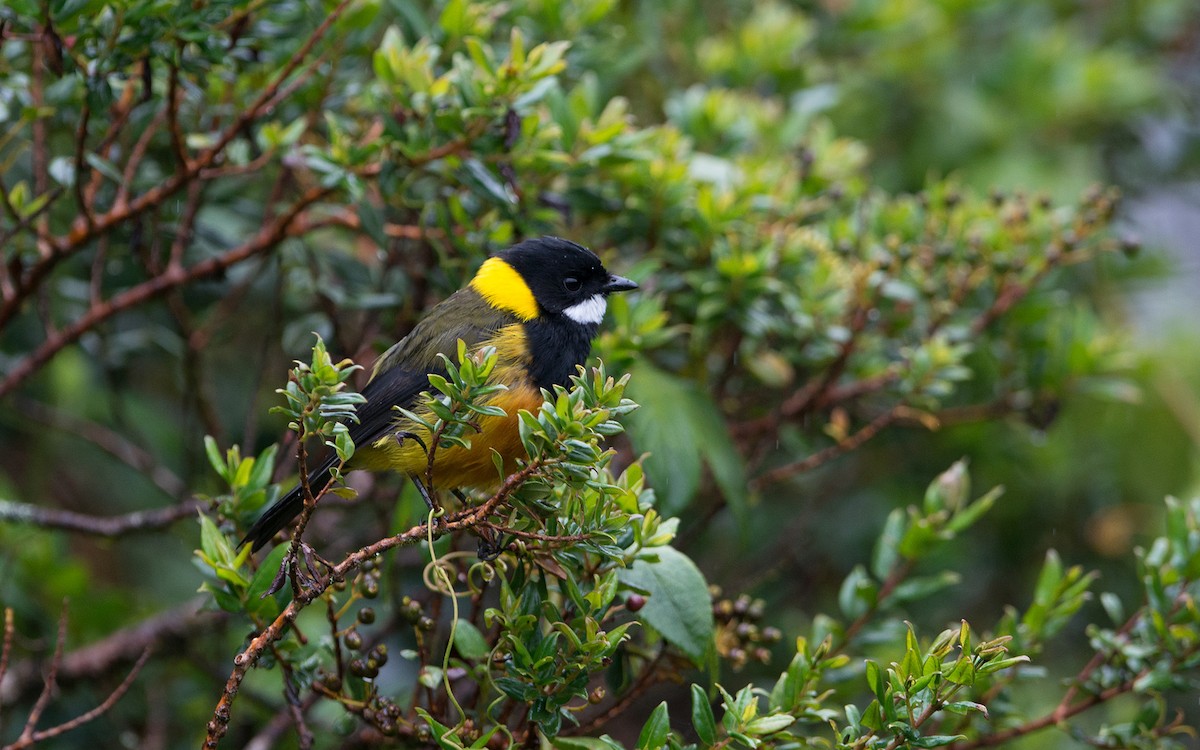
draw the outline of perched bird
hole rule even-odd
[[[487,486],[499,481],[492,457],[492,448],[505,458],[507,470],[524,452],[518,429],[518,410],[537,411],[543,400],[540,389],[567,384],[579,365],[584,364],[607,306],[607,295],[638,288],[635,282],[608,272],[594,252],[561,238],[545,237],[522,242],[485,261],[468,285],[433,308],[410,333],[380,356],[362,393],[367,401],[356,409],[359,421],[348,428],[357,449],[346,469],[389,470],[409,475],[419,485],[428,463],[429,432],[393,408],[399,406],[419,413],[418,394],[431,389],[428,377],[431,373],[447,374],[438,353],[454,357],[460,338],[473,350],[488,346],[496,347],[497,362],[491,379],[508,387],[492,395],[487,402],[503,409],[506,415],[479,418],[480,432],[471,436],[471,448],[443,447],[436,451],[432,477],[436,486],[451,488]],[[241,541],[260,549],[303,510],[303,489],[298,486],[266,510]],[[337,456],[331,456],[310,473],[309,484],[316,492],[327,484]]]

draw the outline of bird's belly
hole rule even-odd
[[[524,409],[535,413],[543,401],[540,391],[530,386],[516,386],[496,394],[488,403],[503,408],[505,416],[479,417],[480,432],[469,431],[464,436],[470,443],[470,449],[455,446],[438,448],[434,454],[433,489],[469,487],[487,488],[497,485],[503,477],[498,475],[492,457],[494,450],[504,458],[504,471],[506,475],[516,470],[516,460],[527,456],[520,439],[518,411]],[[392,435],[357,449],[349,468],[376,471],[391,470],[424,478],[429,458],[423,445],[432,448],[432,437],[428,431],[401,417],[397,422]],[[406,432],[418,435],[420,441],[402,435]]]

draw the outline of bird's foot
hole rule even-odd
[[[320,557],[308,544],[301,541],[292,543],[267,591],[263,594],[263,598],[273,595],[282,589],[285,582],[290,581],[294,598],[299,599],[313,592],[319,592],[325,588],[326,575],[321,573],[317,566],[319,563],[327,572],[333,568],[332,564]]]
[[[502,534],[492,529],[484,527],[476,527],[477,541],[477,558],[482,562],[489,562],[496,559],[508,549],[512,542],[512,536],[504,540]]]

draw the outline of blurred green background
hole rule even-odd
[[[1097,182],[1123,191],[1112,232],[1141,253],[1105,254],[1054,279],[1054,287],[1004,319],[1009,330],[1033,332],[1048,310],[1072,325],[1049,332],[1055,354],[1039,359],[1037,343],[1021,351],[1028,380],[1053,394],[1031,407],[934,431],[897,425],[849,456],[750,496],[739,520],[706,471],[697,493],[668,510],[681,516],[681,547],[728,597],[744,592],[767,601],[767,622],[791,636],[806,629],[815,613],[835,610],[838,587],[852,566],[865,560],[889,510],[917,500],[930,480],[960,457],[969,458],[974,488],[1007,487],[996,509],[937,563],[962,574],[962,583],[909,616],[927,633],[961,617],[993,623],[1008,604],[1024,606],[1047,548],[1102,574],[1100,590],[1133,591],[1132,549],[1159,530],[1163,496],[1200,493],[1200,338],[1196,334],[1200,277],[1200,7],[1192,0],[845,0],[810,2],[519,0],[500,6],[389,1],[361,4],[362,21],[339,40],[342,66],[327,75],[334,93],[303,90],[283,108],[301,118],[310,99],[352,117],[365,110],[372,53],[391,24],[409,41],[437,37],[450,52],[469,33],[506,40],[508,27],[522,28],[531,42],[571,40],[556,106],[587,110],[594,130],[615,96],[612,119],[657,139],[660,124],[677,132],[690,169],[716,184],[738,160],[805,159],[786,147],[800,131],[835,175],[820,184],[862,198],[868,185],[891,194],[941,190],[944,180],[976,195],[1070,202]],[[518,234],[561,230],[606,251],[618,273],[631,268],[674,325],[687,311],[688,263],[708,264],[712,255],[684,256],[696,237],[647,209],[644,223],[633,198],[672,207],[671,181],[652,172],[643,185],[598,155],[563,169],[565,212],[530,199],[510,216],[480,200],[459,203],[421,182],[396,178],[396,194],[338,194],[369,217],[445,227],[461,221],[468,232],[447,242],[397,242],[403,253],[377,253],[371,238],[327,235],[284,241],[278,254],[233,267],[83,336],[0,402],[0,497],[106,516],[163,505],[190,492],[220,491],[202,453],[204,433],[255,454],[281,438],[285,427],[267,411],[292,359],[303,357],[316,329],[339,355],[369,358],[463,280],[474,262]],[[197,528],[185,520],[169,532],[107,541],[0,522],[0,599],[16,611],[22,638],[50,639],[62,597],[72,600],[71,640],[81,645],[192,597],[199,581],[191,560]],[[87,308],[89,271],[107,262],[106,290],[118,290],[143,278],[144,270],[120,255],[177,222],[184,208],[169,204],[143,226],[123,228],[105,260],[95,248],[55,270],[53,291],[31,302],[0,331],[0,369],[7,372],[41,341],[44,317],[61,322]],[[0,142],[0,168],[10,189],[29,173],[27,48],[15,36],[0,46],[0,121],[12,138]],[[188,250],[202,258],[251,234],[261,224],[265,187],[215,184]],[[708,389],[716,376],[687,371],[685,356],[655,335],[688,336],[659,322],[634,335],[656,309],[648,302],[619,318],[598,351],[620,364],[634,351]],[[172,695],[172,735],[206,714],[222,662],[209,654],[149,668]],[[278,63],[324,13],[319,4],[271,2],[253,63]],[[1005,382],[995,353],[977,350],[963,363],[981,375],[955,392],[960,404],[985,403]],[[50,3],[64,26],[103,36],[119,5]],[[1069,670],[1087,656],[1082,631],[1049,658]],[[14,34],[40,10],[19,0],[0,12]],[[737,680],[764,678],[786,665],[784,649],[770,665],[749,665]],[[68,155],[72,105],[62,104],[64,128],[53,145]],[[147,457],[119,460],[100,446],[136,447]],[[1028,739],[1029,747],[1058,747],[1064,739],[1055,734]],[[215,16],[177,21],[222,27]],[[151,705],[147,690],[129,697],[135,706]],[[91,704],[86,694],[53,711]]]

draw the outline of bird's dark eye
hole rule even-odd
[[[578,292],[582,286],[582,282],[578,279],[574,277],[566,277],[563,281],[564,288],[569,292]]]

